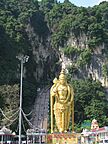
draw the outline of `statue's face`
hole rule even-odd
[[[59,80],[61,84],[65,84],[66,80],[64,79],[59,79]]]

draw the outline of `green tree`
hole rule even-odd
[[[68,0],[64,0],[64,3],[70,3],[70,1]]]
[[[11,116],[17,111],[18,111],[19,101],[19,87],[16,83],[15,85],[4,85],[0,86],[0,105],[3,111],[7,118],[11,119],[10,120],[6,119],[2,114],[1,112],[0,115],[1,125],[4,126],[4,125],[12,128],[10,124],[12,123],[12,119],[13,120],[18,116],[18,112],[14,117]],[[18,121],[17,119],[16,123]],[[14,128],[14,125],[13,126]]]
[[[72,80],[72,82],[71,83],[74,89],[75,96],[75,120],[76,124],[81,126],[81,124],[83,121],[88,119],[92,121],[94,118],[97,119],[101,127],[102,126],[107,125],[108,119],[108,113],[107,115],[108,107],[108,103],[106,97],[105,89],[101,86],[101,83],[95,81],[89,80]]]

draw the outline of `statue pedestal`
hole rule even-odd
[[[77,134],[73,133],[74,134],[70,133],[56,133],[52,134],[48,134],[47,137],[47,144],[78,144],[78,139]]]

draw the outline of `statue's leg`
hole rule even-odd
[[[69,108],[68,111],[68,117],[67,115],[68,120],[67,129],[69,128],[70,118],[71,112],[71,108]]]
[[[74,100],[72,103],[72,130],[74,133]]]
[[[65,131],[67,131],[69,127],[70,117],[70,108],[67,108],[65,114]]]
[[[67,110],[65,110],[64,115],[64,132],[68,131],[67,130]]]
[[[64,132],[65,130],[65,112],[63,112],[62,115],[62,130],[61,128],[62,131],[60,132]]]
[[[55,119],[57,128],[58,128],[59,132],[61,132],[62,124],[62,115],[61,111],[57,106],[54,110]]]

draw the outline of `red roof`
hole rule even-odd
[[[104,131],[108,131],[108,127],[103,127],[101,128],[97,128],[99,129],[90,130],[93,132],[99,132]]]

